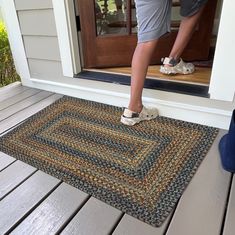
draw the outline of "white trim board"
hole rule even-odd
[[[235,16],[234,12],[235,6],[235,0],[224,0],[223,3],[219,28],[215,53],[213,66],[209,91],[212,99],[222,100],[229,101],[233,101],[235,92],[235,71],[233,68],[235,49],[234,45],[235,39],[235,30],[232,30],[233,26],[233,22],[235,21]]]
[[[149,96],[144,95],[143,100],[145,104],[153,106],[158,107],[160,111],[160,115],[181,120],[197,123],[199,124],[217,127],[223,129],[228,129],[231,117],[232,111],[223,109],[210,107],[199,105],[193,105],[174,101],[174,100],[167,101],[163,99],[156,98],[150,94]],[[31,78],[34,83],[32,87],[49,91],[52,91],[57,93],[75,97],[90,100],[107,104],[114,105],[121,107],[125,107],[128,103],[129,99],[129,86],[121,86],[114,84],[104,83],[105,85],[103,89],[98,88],[102,82],[91,81],[92,86],[76,85],[67,84]],[[112,90],[114,86],[118,86],[117,89],[118,92]],[[162,96],[167,95],[167,92],[160,92],[164,95]],[[119,89],[120,87],[125,89]]]
[[[74,74],[77,74],[81,72],[82,70],[80,56],[79,42],[76,22],[76,17],[74,1],[68,0],[66,2],[67,15],[67,19],[69,32],[69,36],[71,49],[73,66],[73,70]]]
[[[2,2],[1,7],[8,34],[8,36],[14,61],[17,73],[19,74],[24,85],[32,85],[29,79],[30,78],[30,74],[28,65],[24,46],[19,23],[17,14],[14,2],[14,0],[2,0]]]
[[[67,0],[52,0],[53,6],[56,25],[58,40],[62,65],[63,75],[67,77],[73,77],[75,72],[80,69],[78,68],[80,65],[80,61],[77,59],[76,63],[73,63],[75,59],[75,54],[79,52],[78,50],[78,46],[72,48],[72,43],[71,36],[75,37],[77,35],[73,32],[71,27],[75,27],[75,22],[69,21],[71,22],[68,21],[67,14],[74,14],[74,18],[75,16],[74,9],[72,12],[72,8],[71,8],[69,3],[67,3]]]

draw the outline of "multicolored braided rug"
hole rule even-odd
[[[0,138],[0,150],[70,184],[91,195],[137,218],[154,226],[160,226],[172,210],[203,159],[211,146],[217,134],[218,129],[162,117],[130,127],[124,125],[120,123],[121,108],[65,96],[29,118],[23,123]]]

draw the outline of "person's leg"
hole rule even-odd
[[[138,43],[135,50],[132,61],[132,68],[131,91],[131,96],[128,108],[133,111],[137,112],[141,111],[142,105],[142,92],[147,71],[150,61],[159,38],[166,33],[170,31],[171,5],[171,0],[135,0],[138,26]]]
[[[152,55],[157,44],[158,40],[154,40],[148,42],[138,43],[133,56],[132,62],[131,91],[131,95],[129,104],[128,109],[134,112],[140,112],[142,109],[142,91],[144,86],[144,82],[146,77],[148,66],[150,62]]]
[[[136,7],[138,27],[138,43],[135,50],[132,60],[132,67],[131,86],[130,99],[129,103],[128,108],[125,108],[123,113],[121,116],[121,122],[126,125],[134,125],[141,121],[155,119],[158,115],[158,111],[156,108],[152,108],[143,106],[142,101],[142,93],[147,72],[148,67],[150,63],[151,59],[159,38],[166,33],[170,31],[170,12],[171,0],[136,0]]]
[[[191,38],[197,24],[203,11],[204,7],[202,7],[197,13],[193,15],[188,17],[184,17],[181,22],[177,37],[174,44],[169,56],[169,58],[173,58],[176,60],[178,60],[181,56],[185,48],[188,44]]]
[[[169,57],[166,57],[163,62],[163,66],[160,67],[160,71],[164,74],[190,74],[194,72],[195,70],[195,66],[191,63],[186,63],[181,59],[180,59],[182,54],[189,42],[194,32],[196,26],[201,16],[205,6],[207,0],[197,0],[197,4],[195,4],[195,1],[185,0],[181,0],[181,15],[184,17],[181,22],[177,37],[170,53]]]
[[[148,67],[153,53],[159,39],[153,39],[146,42],[139,42],[136,47],[133,57],[132,62],[131,90],[130,95],[130,99],[129,103],[128,108],[125,108],[123,113],[121,116],[121,122],[126,125],[132,126],[142,121],[147,120],[155,119],[158,115],[158,109],[154,108],[146,108],[142,103],[142,93],[147,72]]]

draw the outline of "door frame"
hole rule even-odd
[[[76,24],[76,20],[74,2],[70,0],[52,0],[53,7],[54,11],[55,21],[57,32],[59,47],[61,58],[63,73],[64,76],[70,77],[77,73],[81,72],[81,63],[80,56],[81,54],[79,50],[78,37]]]
[[[137,41],[137,33],[131,34],[130,22],[127,22],[128,30],[127,34],[122,35],[116,34],[97,35],[96,24],[96,16],[94,10],[95,9],[94,0],[75,0],[80,8],[80,18],[82,33],[82,37],[83,57],[86,68],[118,67],[123,66],[130,65]],[[217,0],[208,0],[208,4],[206,6],[198,25],[198,28],[193,35],[183,54],[183,58],[188,61],[191,60],[204,60],[208,58],[209,52],[209,47],[211,39],[211,34],[213,26],[213,18],[216,10]],[[152,57],[151,64],[161,63],[161,58],[170,53],[170,51],[173,45],[178,32],[173,29],[170,33],[160,38]],[[128,18],[130,21],[131,17],[130,3],[128,0],[127,9],[129,13]]]
[[[224,101],[228,101],[232,102],[234,100],[235,90],[235,74],[232,70],[224,69],[220,68],[225,68],[234,60],[233,56],[235,53],[235,48],[233,44],[235,40],[235,31],[231,31],[229,26],[233,18],[235,22],[235,15],[232,9],[235,9],[235,0],[224,0],[222,6],[220,21],[218,33],[217,38],[216,47],[213,66],[212,69],[212,73],[210,81],[209,88],[210,99],[212,99]],[[65,2],[71,0],[53,0],[53,4],[57,2],[61,5],[63,1]],[[58,8],[54,8],[55,13],[61,16],[61,12],[55,12],[61,10]],[[64,31],[63,26],[58,24],[58,28]],[[68,16],[65,20],[67,23],[67,27],[69,27]],[[74,37],[69,40],[74,41]],[[59,47],[63,47],[62,43]],[[66,42],[62,40],[64,44]],[[81,47],[81,41],[80,43],[80,49]],[[82,54],[79,55],[82,57]],[[57,36],[60,37],[60,35]]]

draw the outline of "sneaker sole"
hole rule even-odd
[[[183,72],[167,72],[159,71],[163,74],[168,75],[175,75],[179,74],[186,75],[194,73],[196,71],[181,73]]]
[[[125,117],[121,116],[121,123],[123,123],[125,125],[132,126],[141,122],[142,121],[148,121],[154,119],[160,115],[158,114],[155,115],[155,116],[143,119],[131,119],[123,118]]]
[[[132,126],[140,122],[141,120],[140,119],[136,120],[124,118],[125,117],[121,116],[121,123],[123,123],[125,125]]]
[[[174,75],[179,74],[186,75],[191,74],[195,72],[195,68],[193,71],[185,72],[179,72],[171,71],[167,71],[160,69],[160,71],[162,74],[169,75]]]

